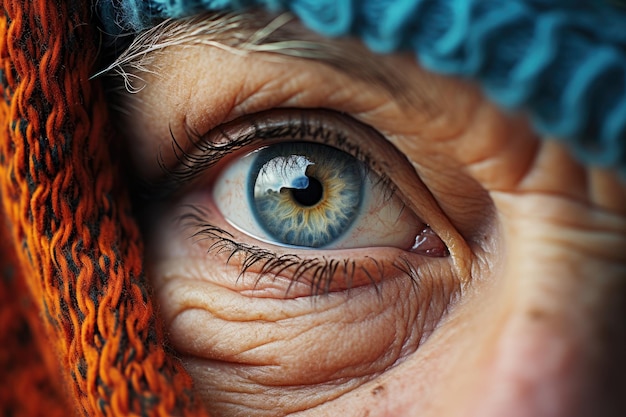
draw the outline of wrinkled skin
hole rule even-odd
[[[205,172],[201,181],[155,209],[146,231],[149,249],[148,265],[170,341],[195,381],[195,387],[213,415],[394,416],[475,416],[556,417],[626,415],[626,187],[614,173],[579,165],[559,142],[539,139],[523,115],[502,113],[467,82],[428,74],[408,56],[377,57],[404,76],[404,82],[428,103],[403,98],[319,63],[264,54],[240,55],[211,46],[169,47],[155,58],[157,73],[141,73],[146,88],[126,99],[133,103],[122,117],[137,175],[148,180],[160,177],[159,154],[168,168],[176,165],[170,133],[188,150],[185,128],[202,133],[241,117],[273,109],[325,109],[348,115],[382,133],[384,141],[355,138],[360,147],[376,156],[408,207],[434,230],[450,250],[449,258],[411,257],[419,277],[417,284],[391,267],[375,283],[356,279],[350,291],[339,284],[327,294],[312,297],[307,282],[291,284],[288,271],[275,278],[259,276],[254,267],[238,279],[242,257],[236,254],[226,265],[227,253],[207,252],[212,241],[190,239],[193,230],[173,220],[190,204],[212,208],[206,221],[230,231],[236,239],[284,253],[295,251],[261,242],[231,227],[214,207],[209,192],[225,161]],[[385,263],[401,257],[401,249],[375,248],[296,252],[301,255],[362,259],[365,251]]]

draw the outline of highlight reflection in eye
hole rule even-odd
[[[431,248],[444,246],[436,235],[424,233],[428,227],[416,217],[376,174],[368,170],[367,166],[353,156],[330,146],[309,142],[281,142],[259,149],[242,157],[226,167],[216,179],[214,191],[214,199],[218,208],[231,225],[254,238],[276,245],[312,248],[337,249],[390,246],[410,251],[418,240],[422,245],[417,251],[429,255],[440,256],[444,253],[434,253]]]

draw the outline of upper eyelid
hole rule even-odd
[[[177,104],[169,108],[193,108],[193,102],[202,102],[201,110],[227,105],[228,110],[214,109],[208,114],[200,115],[198,111],[177,115],[175,123],[188,116],[195,119],[191,124],[200,132],[244,114],[276,107],[325,107],[347,112],[362,120],[369,119],[369,115],[378,112],[380,107],[395,103],[394,113],[409,111],[414,126],[424,126],[448,112],[450,107],[442,92],[450,89],[449,81],[429,73],[417,66],[413,58],[408,56],[378,56],[363,47],[354,50],[355,41],[316,39],[324,52],[308,58],[280,55],[280,51],[244,54],[231,52],[238,44],[228,45],[227,52],[214,45],[224,39],[211,35],[206,43],[169,40],[166,33],[161,50],[150,42],[150,35],[144,42],[149,51],[136,50],[134,54],[142,58],[136,61],[131,60],[110,73],[113,77],[112,85],[121,83],[120,75],[142,80],[134,88],[139,94],[130,94],[122,88],[116,89],[114,105],[122,108],[150,106],[161,100]],[[315,36],[303,30],[286,30],[281,34],[281,29],[273,32],[272,42],[281,42],[291,36]],[[187,34],[186,23],[203,20],[199,17],[173,22],[154,31],[160,35],[168,25],[178,27],[177,34]],[[325,84],[333,85],[321,93],[335,101],[320,104],[320,93],[311,93],[308,89],[319,89]],[[154,83],[158,84],[156,98],[144,100],[143,93]],[[227,87],[210,82],[215,73],[221,85],[227,77],[238,78],[236,84],[227,79]],[[221,91],[207,99],[199,91],[217,90]],[[193,88],[181,85],[180,79],[193,82]],[[168,95],[180,96],[175,100],[169,100]],[[370,101],[364,107],[363,95]],[[131,114],[141,113],[130,108]],[[350,72],[356,68],[362,74]],[[223,59],[224,55],[236,57],[234,61],[227,56]],[[392,130],[397,123],[387,126]],[[370,74],[362,68],[373,70]],[[458,93],[458,85],[452,87]]]
[[[165,175],[162,180],[151,186],[146,186],[149,194],[158,195],[158,198],[164,198],[170,192],[190,183],[202,176],[204,172],[220,162],[225,157],[236,153],[264,140],[310,140],[336,147],[350,154],[364,163],[367,169],[375,171],[380,178],[379,184],[384,185],[389,198],[395,193],[396,187],[379,164],[384,163],[371,154],[355,141],[349,138],[350,134],[345,129],[349,127],[369,132],[372,138],[379,133],[373,129],[363,125],[345,115],[339,115],[324,109],[305,110],[301,109],[280,109],[247,116],[217,127],[204,134],[197,133],[188,127],[186,142],[190,144],[190,150],[186,149],[173,134],[171,148],[178,162],[176,166],[170,167],[165,163],[163,155],[159,153],[159,163]],[[346,122],[343,127],[335,128],[324,126],[324,122],[332,122],[334,118],[337,123],[340,118]],[[265,119],[274,117],[271,123]],[[162,190],[157,193],[149,189]],[[334,133],[337,137],[331,139]],[[379,140],[384,141],[381,135]],[[324,138],[319,135],[329,136]]]
[[[170,128],[177,137],[184,137],[186,126],[191,126],[195,131],[202,132],[241,116],[278,107],[325,108],[348,113],[364,123],[375,125],[379,131],[396,135],[419,135],[432,138],[431,130],[436,130],[439,136],[458,131],[467,112],[465,100],[451,102],[452,106],[446,104],[446,114],[419,111],[396,100],[375,87],[349,78],[333,69],[317,63],[308,63],[293,58],[289,65],[251,56],[238,56],[213,47],[198,46],[190,48],[175,48],[169,53],[159,54],[154,61],[162,73],[146,73],[146,87],[136,94],[114,94],[113,105],[120,108],[119,114],[125,122],[125,128],[140,148],[142,160],[147,151],[156,153],[163,147],[169,147]],[[442,105],[447,103],[446,96],[466,91],[454,83],[429,82],[430,78],[423,78],[423,72],[411,62],[411,67],[397,67],[408,74],[416,72],[411,80],[419,91],[429,91],[424,96],[437,96],[437,102]],[[139,166],[138,175],[148,178],[161,172],[154,159]]]

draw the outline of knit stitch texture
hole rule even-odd
[[[206,415],[191,393],[191,379],[178,362],[163,349],[165,345],[142,270],[142,247],[138,230],[131,215],[119,169],[110,154],[111,139],[102,87],[88,80],[97,62],[97,37],[88,2],[80,0],[3,0],[0,18],[0,71],[2,100],[0,105],[0,192],[2,207],[11,227],[2,234],[0,297],[0,384],[0,416],[36,416],[100,415],[133,416]]]
[[[626,174],[626,6],[609,1],[597,0],[367,0],[360,1],[342,0],[122,0],[119,4],[104,0],[99,3],[101,18],[107,31],[112,34],[141,31],[163,18],[178,18],[205,10],[237,9],[245,6],[262,5],[274,11],[290,10],[310,28],[327,36],[358,36],[375,52],[413,51],[421,65],[435,72],[470,78],[478,82],[488,97],[505,109],[527,111],[537,131],[567,143],[581,161],[605,167],[617,167]]]

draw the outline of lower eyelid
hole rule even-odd
[[[451,258],[429,258],[395,248],[387,247],[335,250],[313,250],[273,247],[263,244],[263,248],[250,243],[252,239],[229,226],[215,207],[204,203],[201,210],[193,205],[183,206],[175,216],[176,230],[174,239],[180,240],[180,245],[188,247],[186,253],[201,262],[210,257],[213,262],[218,261],[228,266],[231,278],[227,286],[238,291],[246,291],[251,296],[289,298],[325,294],[370,285],[377,287],[384,280],[404,278],[419,286],[422,266],[426,264],[435,270],[451,270]]]
[[[418,349],[440,323],[460,287],[454,275],[449,258],[430,258],[414,264],[407,260],[407,272],[420,278],[415,282],[401,274],[387,274],[377,286],[365,285],[346,291],[338,291],[319,297],[311,297],[311,285],[304,283],[293,287],[289,294],[289,299],[285,299],[284,284],[289,285],[289,278],[273,280],[271,276],[264,276],[258,284],[254,278],[245,276],[237,280],[237,265],[228,266],[215,257],[207,256],[206,247],[211,241],[195,244],[188,237],[193,228],[174,227],[170,239],[156,239],[157,244],[163,245],[164,256],[155,255],[150,263],[154,270],[153,279],[172,346],[183,359],[197,360],[200,367],[212,370],[210,378],[223,380],[231,372],[243,377],[247,385],[265,390],[269,387],[291,388],[306,385],[316,390],[316,394],[323,395],[323,386],[357,385],[372,379],[401,362]],[[181,246],[181,242],[187,249],[180,254],[171,254],[167,246]]]
[[[306,297],[293,297],[285,299],[278,289],[275,296],[261,289],[242,289],[253,281],[244,279],[235,289],[225,284],[232,275],[227,266],[200,255],[196,257],[189,254],[184,258],[173,257],[169,259],[158,258],[154,260],[156,288],[174,347],[182,354],[219,361],[224,364],[250,366],[285,365],[285,372],[268,373],[260,369],[248,368],[252,375],[281,379],[283,385],[295,384],[300,374],[293,369],[300,369],[310,361],[303,360],[303,351],[298,350],[298,341],[304,331],[311,334],[307,350],[326,349],[325,341],[330,337],[338,348],[330,356],[320,351],[320,355],[329,371],[344,370],[352,374],[351,378],[362,376],[374,376],[397,363],[417,348],[437,326],[459,291],[460,287],[446,258],[433,259],[416,267],[416,275],[421,277],[418,283],[401,276],[385,278],[375,290],[369,285],[320,297],[308,297],[310,290],[306,285],[302,287]],[[315,376],[321,378],[334,375],[316,371]],[[370,351],[371,356],[358,356]],[[263,347],[251,350],[250,346]]]

